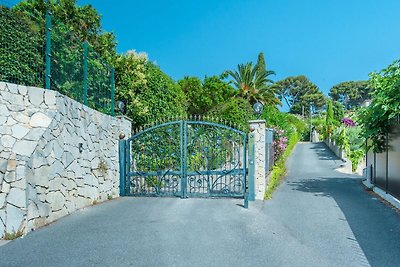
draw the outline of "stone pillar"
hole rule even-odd
[[[250,129],[250,134],[254,134],[254,168],[250,163],[249,168],[253,167],[254,169],[254,179],[255,199],[262,200],[264,199],[264,197],[266,186],[266,173],[265,169],[266,155],[266,120],[255,120],[249,121]]]

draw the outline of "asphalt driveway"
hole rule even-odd
[[[247,210],[242,207],[243,201],[236,199],[192,199],[166,198],[121,198],[79,211],[50,225],[0,247],[0,266],[371,266],[400,266],[400,215],[363,189],[360,177],[346,175],[333,171],[341,163],[322,143],[312,144],[300,143],[288,162],[289,171],[285,181],[278,189],[271,201],[251,203]]]

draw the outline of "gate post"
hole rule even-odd
[[[120,192],[120,196],[125,196],[126,194],[125,189],[126,191],[126,140],[124,140],[125,136],[125,134],[121,133],[119,136],[119,160],[120,180],[120,188],[119,186]]]
[[[250,126],[249,147],[249,195],[250,193],[251,184],[251,171],[253,168],[254,186],[254,198],[258,200],[263,200],[264,198],[266,187],[266,173],[265,169],[266,153],[266,120],[253,120],[249,122]],[[250,154],[252,150],[251,145],[251,138],[253,138],[254,145],[253,146],[253,167],[251,161]],[[249,200],[252,200],[251,195],[249,196]]]
[[[248,168],[249,168],[248,175],[248,196],[246,192],[245,199],[245,207],[249,204],[246,205],[246,200],[250,201],[254,201],[255,199],[255,176],[254,178],[255,172],[255,155],[254,136],[254,132],[255,128],[250,127],[250,130],[248,142],[248,163],[249,161]]]

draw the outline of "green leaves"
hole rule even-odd
[[[276,88],[270,85],[274,82],[267,77],[276,73],[272,71],[267,71],[265,66],[265,62],[262,52],[259,55],[257,64],[253,68],[253,63],[249,62],[245,64],[238,64],[237,70],[234,71],[230,70],[225,73],[232,77],[232,82],[238,90],[238,96],[247,100],[252,104],[256,103],[257,101],[261,102],[265,105],[269,104],[274,105],[281,104],[280,100],[276,96]]]
[[[186,98],[180,87],[171,78],[161,71],[159,67],[148,61],[146,55],[131,51],[126,54],[119,56],[116,60],[116,75],[115,79],[116,87],[116,99],[125,101],[127,105],[127,114],[133,121],[133,126],[136,127],[159,120],[170,117],[175,117],[179,115],[183,115],[186,111]]]
[[[367,81],[348,81],[337,84],[330,89],[329,96],[335,101],[339,102],[347,109],[353,109],[359,107],[366,100],[370,98],[369,94],[372,90],[371,84]]]
[[[309,114],[309,110],[310,104],[318,109],[324,106],[325,102],[325,97],[318,87],[313,83],[312,83],[305,75],[289,77],[275,83],[275,85],[281,98],[285,100],[286,104],[290,107],[290,112],[296,114],[301,114],[305,115]]]
[[[390,130],[389,123],[390,125],[390,119],[400,116],[400,60],[397,60],[380,72],[370,74],[370,81],[369,79],[370,86],[375,89],[371,94],[372,102],[369,107],[359,111],[360,122],[363,127],[362,135],[366,138],[372,140],[372,144],[370,148],[372,148],[374,152],[381,152],[386,149],[385,144],[387,134]]]

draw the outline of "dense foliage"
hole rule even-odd
[[[325,129],[326,129],[325,133],[324,133],[327,138],[331,133],[332,133],[334,124],[334,114],[332,100],[328,100],[326,116],[326,121],[325,125],[326,125]]]
[[[116,94],[116,99],[123,100],[126,104],[126,115],[132,119],[134,127],[140,126],[166,118],[174,118],[185,114],[186,97],[180,87],[171,78],[161,71],[159,67],[150,62],[145,55],[132,51],[119,56],[116,61],[116,74],[115,81],[117,89]]]
[[[18,3],[13,9],[29,15],[30,17],[34,17],[42,21],[41,24],[44,25],[46,10],[50,10],[52,14],[52,17],[59,21],[66,26],[68,31],[72,33],[78,39],[82,41],[85,40],[92,44],[96,51],[104,58],[111,62],[116,54],[116,39],[114,34],[109,32],[104,31],[101,27],[101,15],[90,5],[78,6],[76,0],[29,0]]]
[[[386,68],[379,72],[370,73],[370,86],[375,89],[371,94],[372,102],[369,107],[360,111],[360,116],[361,120],[360,123],[363,127],[362,135],[367,139],[372,141],[371,147],[374,152],[381,152],[385,150],[385,143],[387,135],[390,131],[390,120],[400,116],[400,60],[396,60]]]
[[[189,115],[204,115],[210,112],[213,108],[222,104],[229,100],[234,96],[235,92],[233,88],[227,83],[223,81],[217,76],[213,76],[205,78],[203,83],[199,78],[195,77],[185,77],[177,82],[185,94],[187,99],[187,110]]]
[[[259,102],[263,103],[265,105],[274,105],[281,104],[279,100],[276,95],[276,88],[270,85],[274,82],[267,77],[276,73],[273,71],[267,71],[265,62],[264,57],[261,52],[258,57],[258,62],[254,67],[252,61],[245,64],[238,64],[238,70],[234,71],[230,70],[226,72],[233,80],[231,81],[234,85],[238,91],[237,94],[238,96],[247,100],[253,105],[254,103]]]
[[[0,66],[0,80],[40,87],[44,87],[44,67],[43,52],[44,38],[42,28],[38,27],[35,20],[22,12],[12,9],[6,7],[0,6]]]
[[[288,77],[280,81],[276,82],[275,86],[278,90],[281,98],[285,100],[290,109],[290,113],[305,115],[309,114],[310,110],[310,104],[313,108],[318,109],[322,108],[325,104],[325,97],[318,87],[313,83],[305,76],[301,74],[301,76]]]
[[[330,89],[329,96],[335,101],[337,101],[343,105],[347,109],[353,109],[359,107],[365,100],[369,99],[369,95],[372,90],[371,84],[366,81],[350,81],[346,82],[342,82],[334,86]]]

